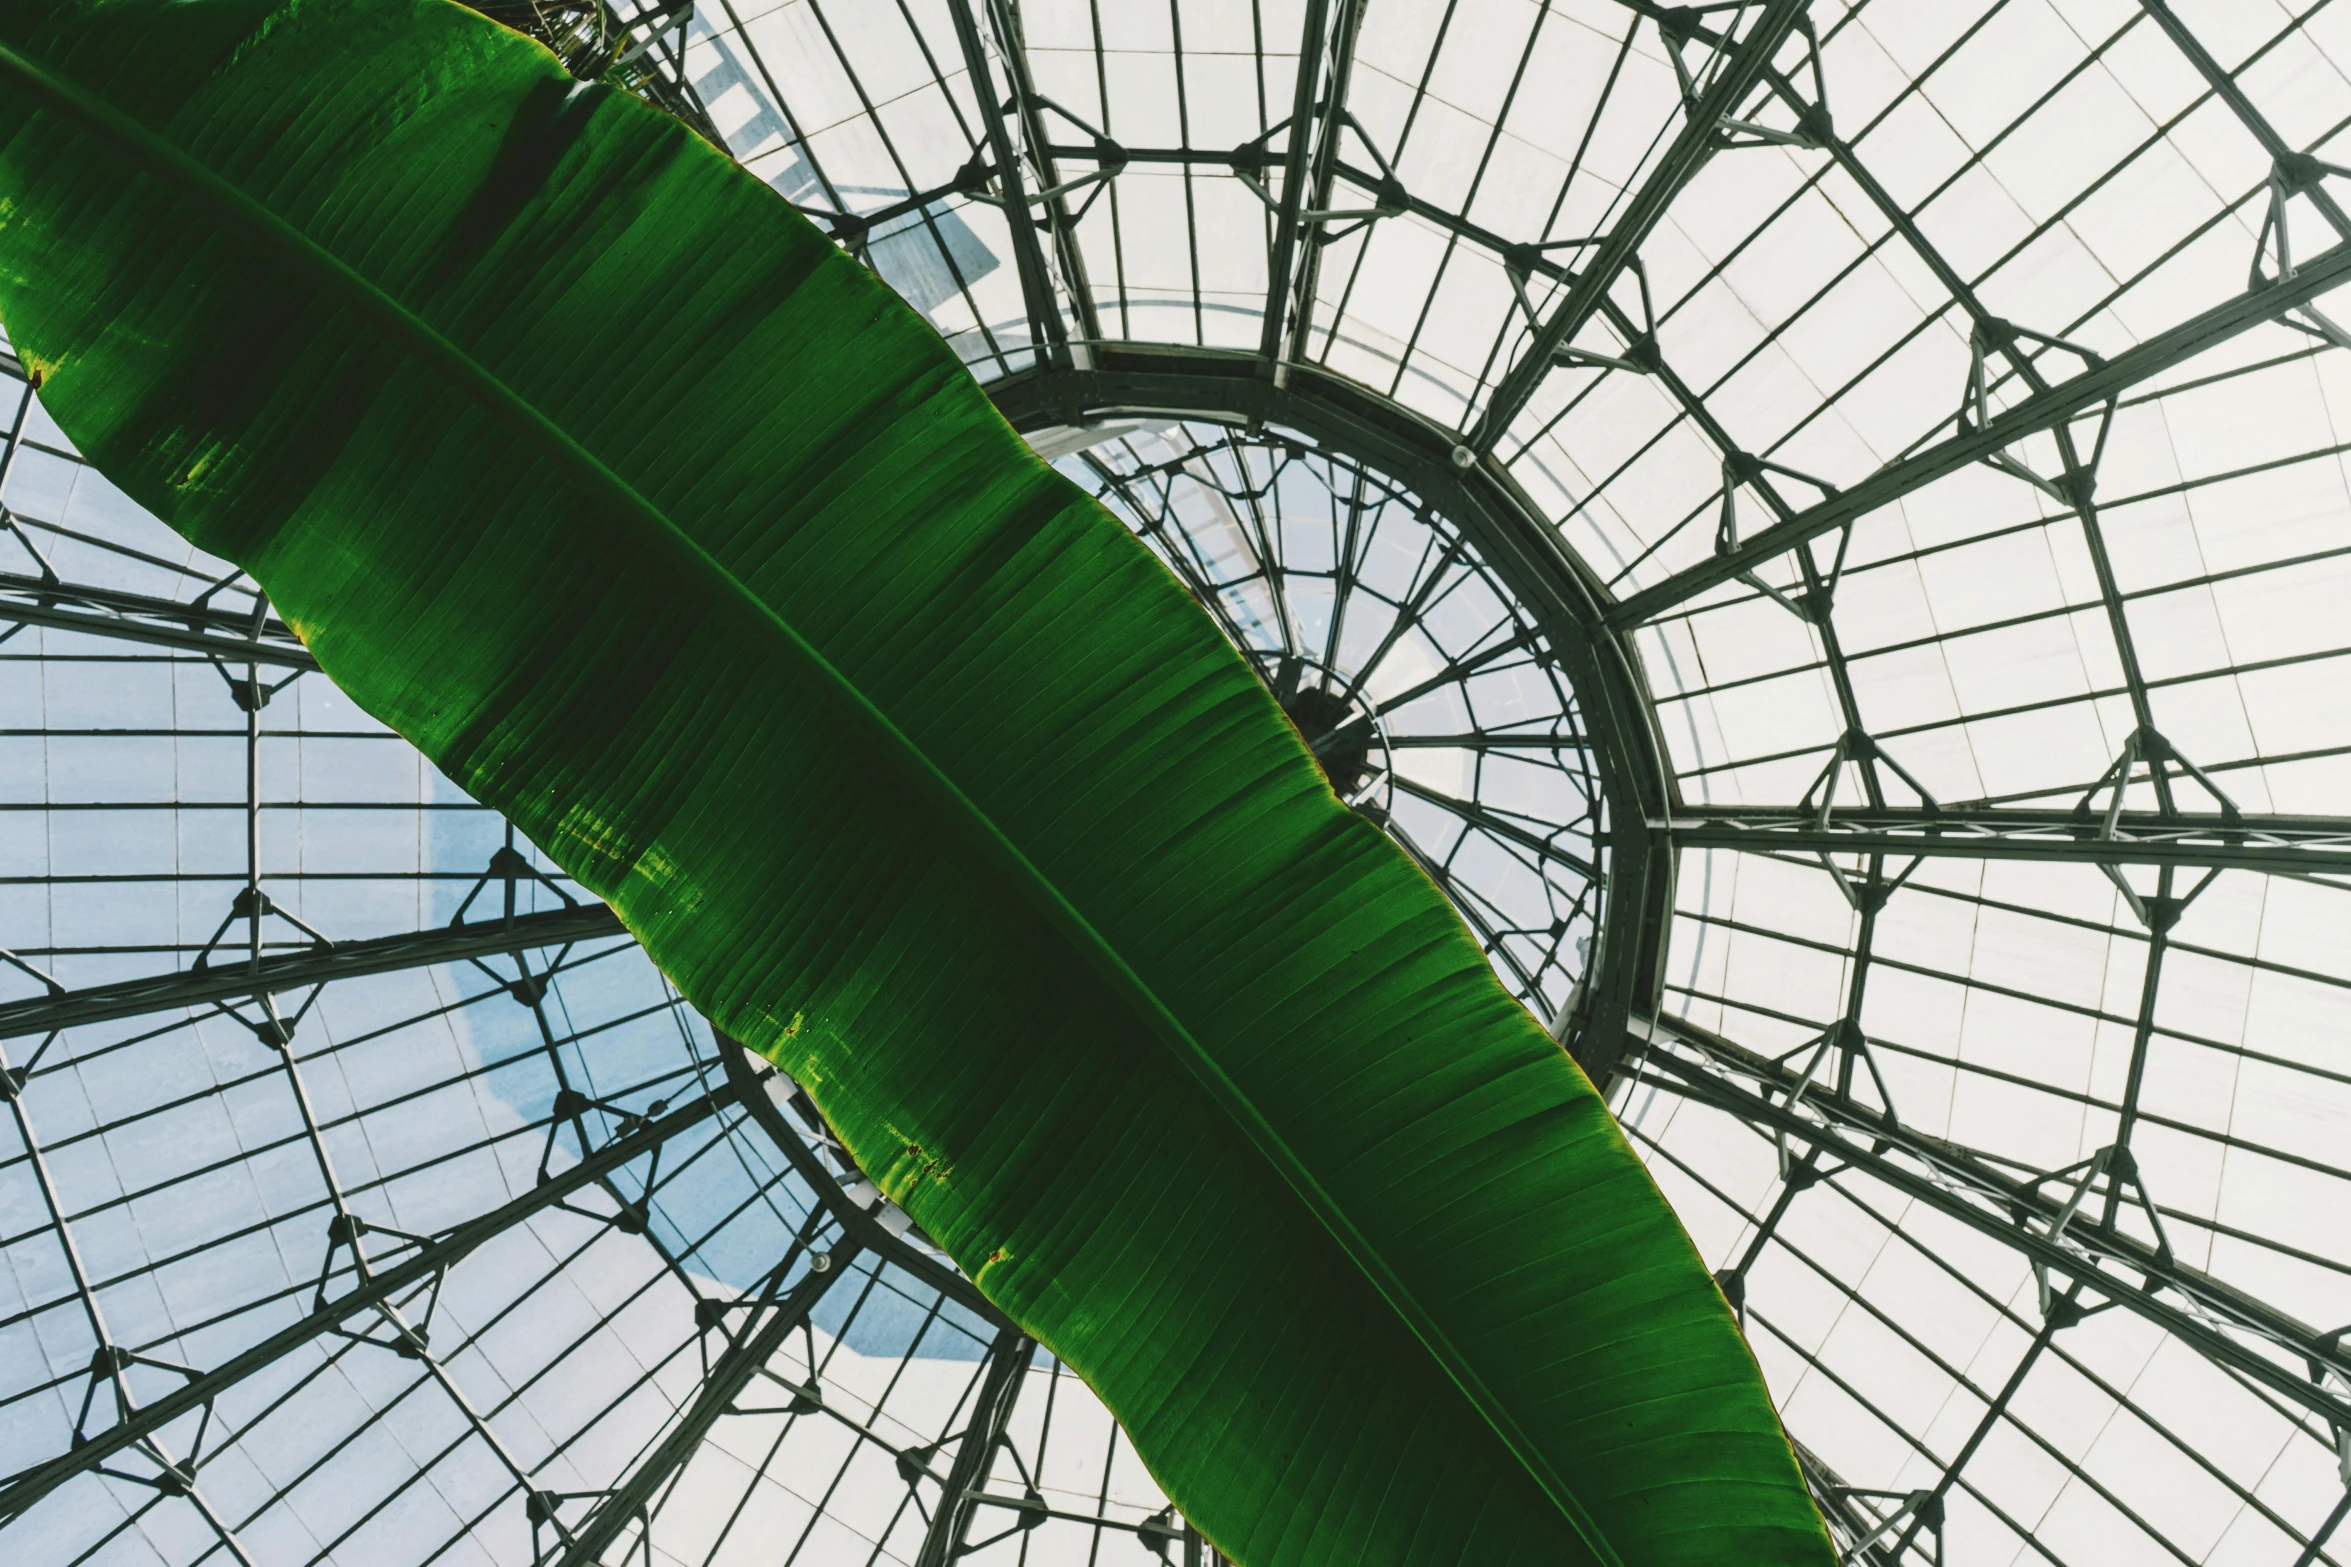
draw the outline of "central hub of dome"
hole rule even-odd
[[[1333,789],[1342,799],[1351,800],[1370,775],[1370,754],[1376,731],[1370,711],[1327,684],[1305,684],[1279,704],[1317,759]]]
[[[1453,902],[1506,984],[1543,1018],[1557,1017],[1584,976],[1599,909],[1606,852],[1598,757],[1567,676],[1536,617],[1441,507],[1392,475],[1300,430],[1145,416],[1086,424],[1047,423],[1073,407],[1049,379],[1034,384],[1035,404],[1015,403],[1034,449],[1095,495],[1145,542],[1226,634],[1300,735],[1339,798],[1398,843]]]

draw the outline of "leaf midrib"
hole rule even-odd
[[[999,859],[1036,908],[1209,1093],[1412,1332],[1605,1567],[1622,1567],[1622,1561],[1577,1497],[1377,1251],[1263,1115],[1120,954],[986,813],[860,689],[775,610],[638,491],[519,393],[394,297],[237,185],[107,99],[1,43],[0,71],[31,96],[161,180],[286,253],[350,300],[491,413],[506,420],[557,464],[616,501],[728,594],[775,628],[791,651],[884,743],[884,748],[941,795],[952,817]]]

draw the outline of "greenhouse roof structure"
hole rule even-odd
[[[1599,1085],[1739,1315],[1836,1547],[1867,1564],[2351,1563],[2351,464],[2351,24],[2330,0],[1238,0],[495,0],[477,7],[695,126],[928,318],[1017,430],[1152,547],[1246,655],[1349,804],[1386,830],[1446,893],[1500,975]],[[1215,1561],[1081,1380],[998,1311],[855,1166],[793,1084],[687,1007],[607,908],[334,687],[249,578],[193,549],[85,464],[11,356],[0,421],[0,1552],[22,1563],[1015,1564]]]

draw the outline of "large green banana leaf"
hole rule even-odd
[[[98,467],[202,548],[245,565],[337,682],[612,904],[686,996],[802,1084],[859,1161],[1003,1306],[1096,1387],[1178,1507],[1242,1564],[1826,1562],[1826,1539],[1731,1313],[1588,1082],[1495,979],[1436,889],[1331,793],[1280,712],[1173,579],[1100,508],[1026,452],[929,327],[761,184],[680,126],[621,94],[572,83],[541,48],[444,0],[0,0],[0,315],[54,415]]]

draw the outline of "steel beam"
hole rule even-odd
[[[1881,467],[1873,474],[1720,553],[1685,568],[1617,603],[1604,617],[1609,628],[1623,630],[1654,619],[1700,593],[1731,580],[1854,519],[1892,503],[1934,481],[2109,400],[2237,335],[2270,321],[2351,279],[2351,243],[2342,243],[2301,264],[2290,278],[2242,293],[2032,396],[1948,439]]]
[[[828,1252],[812,1252],[810,1270],[778,1300],[772,1298],[765,1317],[754,1327],[748,1324],[707,1372],[693,1399],[651,1452],[618,1488],[607,1493],[571,1535],[557,1567],[593,1567],[632,1521],[647,1513],[655,1496],[692,1458],[709,1432],[753,1378],[774,1358],[786,1339],[804,1323],[827,1291],[847,1273],[862,1249],[854,1236],[844,1238]]]
[[[1573,281],[1573,270],[1540,251],[1530,251],[1460,214],[1406,192],[1399,192],[1390,181],[1334,156],[1329,166],[1333,181],[1318,185],[1310,197],[1319,207],[1331,201],[1331,184],[1342,180],[1373,200],[1400,200],[1402,211],[1486,252],[1489,256],[1561,285]],[[1674,371],[1660,359],[1653,373],[1676,406],[1693,420],[1719,450],[1734,450],[1736,442]],[[1129,163],[1232,166],[1235,155],[1231,150],[1120,147],[1119,152]],[[1313,285],[1303,277],[1295,292],[1303,304],[1293,319],[1289,357],[1294,360],[1305,359]],[[1642,326],[1613,299],[1603,299],[1600,309],[1607,322],[1628,340],[1640,334]],[[1057,157],[1100,161],[1105,155],[1102,149],[1073,144],[1056,144],[1051,150]],[[1304,248],[1309,273],[1318,265],[1319,248]],[[1693,37],[1708,38],[1713,35],[1701,24],[1693,24]],[[1764,78],[1776,86],[1781,78],[1768,70]],[[1360,19],[1360,9],[1349,13],[1350,22]]]
[[[1337,0],[1338,11],[1326,45],[1332,68],[1323,92],[1326,102],[1309,168],[1308,211],[1328,212],[1331,208],[1340,150],[1343,111],[1350,91],[1358,40],[1367,0]],[[1315,299],[1319,285],[1326,229],[1317,228],[1303,236],[1290,261],[1292,274],[1286,281],[1290,299],[1287,346],[1279,357],[1298,361],[1308,357]],[[1269,294],[1269,311],[1276,305]]]
[[[1846,1544],[1838,1559],[1839,1567],[1858,1561],[1866,1567],[1894,1567],[1881,1542],[1886,1522],[1855,1506],[1855,1492],[1837,1472],[1792,1436],[1789,1441],[1813,1501],[1833,1530],[1842,1530]]]
[[[251,1346],[165,1396],[133,1410],[113,1426],[93,1434],[57,1458],[30,1468],[0,1484],[0,1520],[20,1515],[50,1493],[183,1416],[202,1410],[222,1393],[316,1339],[335,1331],[341,1323],[415,1290],[489,1240],[603,1178],[737,1101],[731,1083],[680,1107],[605,1145],[521,1196],[429,1242],[308,1315]]]
[[[437,929],[271,954],[251,963],[243,958],[166,975],[53,993],[0,1007],[0,1039],[45,1034],[59,1029],[269,994],[337,980],[626,934],[617,914],[600,901],[567,908]]]
[[[2310,1567],[2317,1561],[2333,1534],[2351,1511],[2351,1488],[2344,1494],[2311,1537],[2303,1552],[2296,1557],[2292,1567]]]
[[[1012,129],[996,96],[997,86],[972,0],[946,0],[977,108],[984,118],[988,152],[994,164],[1036,354],[1057,362],[1068,362],[1069,343],[1027,197]]]
[[[1721,123],[1752,90],[1805,11],[1807,0],[1771,0],[1745,37],[1734,46],[1706,90],[1687,110],[1684,124],[1639,189],[1623,204],[1617,222],[1575,273],[1566,295],[1498,386],[1464,444],[1474,453],[1490,453],[1551,369],[1556,355],[1600,312],[1617,281],[1636,259],[1640,248],[1684,188],[1716,150]]]
[[[2267,117],[2254,105],[2234,76],[2224,69],[2166,0],[2140,0],[2141,9],[2152,18],[2179,52],[2275,164],[2287,164],[2304,155],[2279,133]],[[2351,217],[2315,177],[2301,191],[2341,238],[2351,238]]]
[[[726,1049],[722,1051],[728,1077],[751,1114],[842,1227],[864,1247],[1001,1330],[1012,1326],[1011,1319],[957,1270],[893,1232],[874,1215],[850,1200],[839,1180],[799,1131],[791,1126],[769,1085],[790,1080],[737,1040],[713,1028]]]
[[[2158,1327],[2289,1407],[2309,1412],[2337,1428],[2351,1427],[2351,1402],[2317,1377],[2331,1370],[2351,1384],[2351,1347],[2081,1211],[2068,1215],[2065,1191],[2049,1192],[2050,1180],[2025,1178],[1973,1149],[1916,1131],[1824,1083],[1801,1084],[1796,1070],[1674,1017],[1642,1020],[1653,1046],[1634,1068],[1634,1080],[1724,1111],[1766,1134],[1778,1133],[1816,1149],[1840,1168],[1857,1172],[2002,1244]]]
[[[284,624],[266,617],[256,631],[251,613],[11,573],[0,573],[0,623],[13,622],[204,654],[229,662],[316,671],[316,660]]]
[[[1323,78],[1326,32],[1332,0],[1306,0],[1303,29],[1283,161],[1283,189],[1268,261],[1268,280],[1263,314],[1260,353],[1269,363],[1281,359],[1309,184],[1308,169],[1323,140],[1326,121],[1334,121],[1340,108],[1336,86],[1327,96],[1319,91]]]
[[[1087,345],[1102,335],[1093,291],[1045,121],[1041,95],[1036,88],[1018,10],[1003,0],[985,0],[996,35],[1007,45],[1002,59],[1009,79],[1013,108],[1040,179],[1039,199],[1045,207],[1066,294],[1077,320],[1078,339],[1070,345],[1073,363],[1083,359]]]
[[[915,1567],[949,1567],[963,1552],[992,1456],[1003,1437],[1036,1344],[1015,1326],[1002,1327],[989,1353],[986,1368],[937,1506],[915,1561]]]
[[[1852,807],[1827,816],[1784,809],[1693,807],[1650,822],[1680,847],[1797,854],[1871,854],[2049,861],[2090,865],[2139,865],[2237,869],[2284,874],[2351,874],[2351,819],[2247,814],[2120,812],[2109,834],[2101,817],[2061,809]]]

